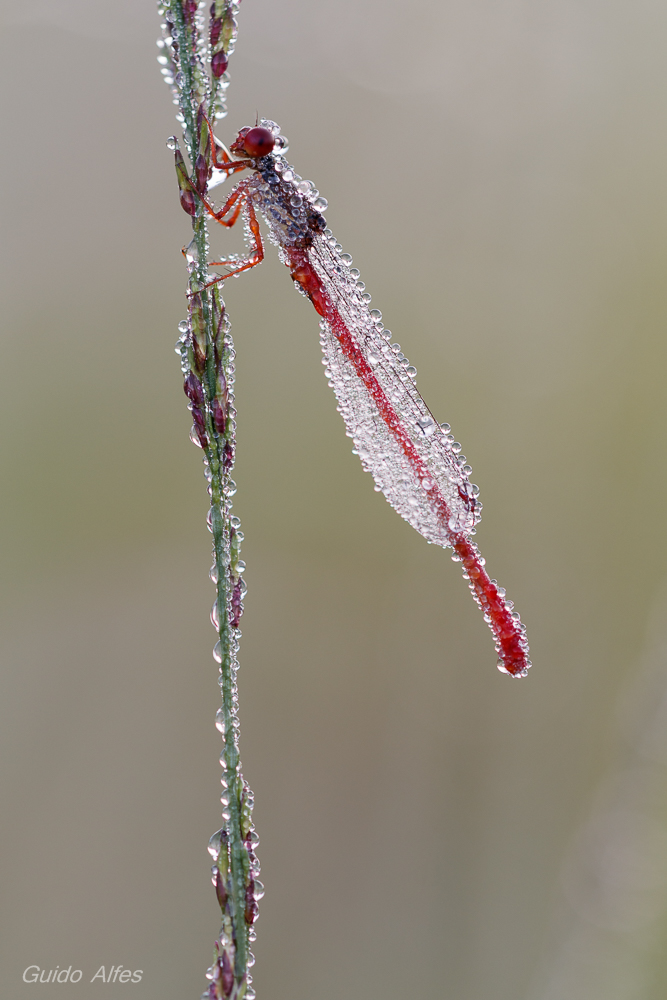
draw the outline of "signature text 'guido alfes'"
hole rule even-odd
[[[24,970],[22,978],[25,983],[77,983],[82,981],[84,972],[80,969],[73,969],[72,965],[66,968],[61,969],[57,966],[50,970],[42,969],[37,965],[31,965]],[[143,974],[143,970],[136,970],[124,969],[122,965],[115,966],[111,965],[107,974],[106,966],[101,966],[88,982],[117,983],[137,983],[141,981]]]

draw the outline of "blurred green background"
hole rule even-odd
[[[291,141],[290,160],[330,201],[327,218],[419,374],[418,387],[439,419],[453,424],[485,503],[479,546],[528,625],[534,668],[524,682],[497,673],[491,637],[448,555],[427,544],[389,508],[353,455],[320,363],[316,313],[294,290],[272,247],[263,266],[225,288],[237,348],[239,433],[235,511],[243,521],[248,584],[240,676],[243,761],[254,789],[264,884],[254,971],[259,1000],[661,1000],[667,993],[667,639],[665,404],[667,289],[666,9],[648,0],[380,2],[376,0],[243,0],[224,140],[261,114],[279,121]],[[83,983],[48,988],[67,1000],[123,993],[141,1000],[199,997],[219,924],[205,843],[219,824],[217,705],[205,485],[172,347],[185,309],[182,245],[190,238],[165,140],[175,129],[172,106],[155,61],[159,19],[151,1],[41,0],[21,5],[4,1],[2,16],[3,326],[1,411],[2,911],[0,995],[21,1000],[39,991],[20,980],[26,966],[82,968]],[[87,984],[100,965],[145,970],[138,986]],[[239,249],[239,235],[218,232],[214,247]]]

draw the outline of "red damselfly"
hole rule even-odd
[[[360,460],[390,504],[430,542],[453,550],[452,560],[461,562],[465,579],[493,634],[501,670],[514,676],[526,676],[530,663],[524,626],[504,591],[486,572],[485,561],[471,537],[482,514],[478,488],[469,481],[471,470],[448,424],[438,424],[415,387],[415,370],[383,326],[380,311],[370,308],[370,297],[351,258],[336,241],[322,216],[328,205],[311,182],[302,179],[284,157],[288,144],[275,123],[264,118],[258,126],[242,129],[228,152],[208,127],[212,162],[220,179],[245,169],[251,173],[236,185],[218,211],[207,198],[208,165],[196,162],[193,176],[189,178],[175,139],[169,141],[175,152],[183,208],[194,216],[199,200],[214,220],[229,228],[243,217],[249,246],[249,255],[212,262],[210,266],[229,268],[223,275],[211,274],[207,287],[258,265],[265,255],[258,220],[259,211],[299,291],[310,299],[320,318],[321,342],[329,381]]]

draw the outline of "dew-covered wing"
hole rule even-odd
[[[347,427],[363,465],[392,506],[429,541],[444,546],[452,545],[452,535],[467,535],[479,520],[481,505],[476,498],[478,491],[468,480],[469,469],[459,457],[460,448],[446,424],[439,426],[417,390],[414,379],[416,373],[383,326],[379,312],[369,308],[370,299],[351,264],[351,258],[338,250],[333,237],[317,236],[308,250],[308,259],[321,280],[333,310],[321,320],[321,342],[328,376]]]

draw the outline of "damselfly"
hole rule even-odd
[[[379,311],[369,307],[370,297],[351,258],[336,241],[322,216],[328,205],[311,182],[302,179],[284,157],[288,144],[275,123],[264,118],[258,126],[241,130],[228,152],[208,128],[213,165],[223,178],[244,169],[252,172],[234,187],[221,209],[216,210],[207,198],[208,166],[196,163],[193,178],[188,177],[175,140],[169,142],[175,153],[183,209],[194,215],[199,200],[214,219],[228,228],[243,217],[249,246],[249,255],[211,262],[211,266],[230,268],[223,274],[210,276],[209,286],[258,265],[265,255],[257,216],[260,212],[298,290],[310,299],[320,318],[321,343],[330,384],[360,460],[390,504],[428,541],[453,550],[452,560],[462,563],[463,575],[494,636],[499,669],[514,676],[526,676],[530,663],[524,625],[496,581],[490,578],[477,545],[471,539],[482,514],[478,488],[469,481],[470,469],[448,424],[438,424],[415,387],[415,371],[383,325]]]

